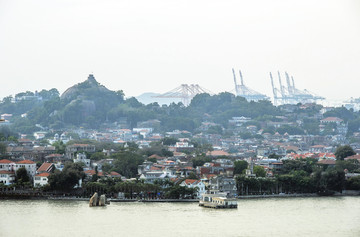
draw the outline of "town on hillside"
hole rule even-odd
[[[99,84],[91,74],[86,81],[73,86],[60,95],[56,89],[21,93],[13,98],[4,98],[0,104],[0,196],[5,197],[24,195],[46,197],[64,195],[89,198],[94,192],[118,199],[199,199],[203,194],[212,190],[220,191],[231,197],[262,195],[317,194],[321,195],[340,194],[360,194],[360,112],[344,107],[324,107],[315,103],[286,104],[275,106],[268,100],[249,101],[245,98],[228,93],[213,95],[205,93],[195,95],[187,106],[181,103],[160,106],[156,103],[145,105],[133,98],[125,99],[122,91],[111,91]]]

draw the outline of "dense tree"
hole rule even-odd
[[[61,141],[57,141],[52,144],[55,148],[55,152],[58,154],[65,154],[66,145]]]
[[[144,161],[145,160],[141,155],[128,151],[122,151],[120,152],[115,154],[111,156],[114,160],[114,166],[113,170],[125,176],[125,177],[132,178],[137,176],[138,169],[138,165],[141,165]]]
[[[16,182],[18,183],[22,183],[29,182],[30,180],[29,176],[27,172],[26,168],[23,167],[19,168],[16,172]]]
[[[347,180],[346,181],[346,189],[351,190],[360,190],[360,176],[354,176],[356,177],[352,177]]]
[[[5,144],[4,143],[0,143],[0,155],[5,155],[6,153],[6,148],[7,148]]]
[[[265,167],[259,166],[254,166],[253,171],[255,175],[256,173],[256,177],[264,177],[266,176],[266,172],[264,168]]]
[[[166,138],[161,139],[161,143],[164,145],[170,146],[171,145],[175,145],[176,143],[176,142],[180,141],[176,138],[168,137],[164,137]]]
[[[193,164],[193,167],[196,168],[197,166],[201,166],[208,162],[211,162],[212,160],[212,158],[204,156],[198,156],[192,159],[191,160]]]
[[[235,161],[234,164],[234,175],[238,174],[242,174],[244,170],[246,170],[248,166],[248,162],[244,160],[238,160],[240,161]]]
[[[49,183],[51,190],[67,191],[71,191],[79,182],[79,180],[84,178],[84,174],[82,165],[79,163],[73,163],[67,162],[65,166],[62,171],[56,170],[49,177]]]
[[[351,146],[347,145],[343,146],[340,146],[336,149],[335,154],[337,160],[345,160],[343,159],[349,156],[355,155],[356,154],[352,148]]]
[[[194,198],[196,194],[197,190],[197,188],[189,188],[185,186],[176,185],[171,187],[170,187],[165,194],[165,197],[171,199],[190,198]]]

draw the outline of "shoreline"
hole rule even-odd
[[[339,197],[356,196],[360,196],[359,192],[354,193],[350,192],[348,193],[336,193],[332,195],[324,196],[319,195],[315,193],[309,194],[284,194],[262,195],[255,195],[239,196],[235,199],[242,200],[247,199],[282,198],[287,198],[310,197]],[[77,197],[73,196],[57,196],[59,197],[51,196],[37,196],[25,195],[27,196],[21,195],[13,195],[0,195],[0,200],[52,200],[67,201],[65,200],[72,201],[89,201],[90,198]],[[113,202],[132,202],[155,203],[171,203],[175,202],[180,203],[184,203],[199,202],[199,199],[123,199],[109,198],[108,201]]]

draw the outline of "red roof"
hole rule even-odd
[[[17,141],[22,142],[32,142],[32,140],[28,139],[20,139]]]
[[[2,159],[1,161],[0,159],[0,163],[5,164],[14,163],[11,161],[6,159]]]
[[[318,164],[329,165],[335,165],[336,163],[336,161],[334,160],[324,160],[326,159],[319,161]]]
[[[207,174],[211,173],[210,172],[210,168],[206,167],[200,167],[200,175]]]
[[[352,156],[346,157],[345,160],[350,160],[355,159],[360,160],[360,155],[354,155]]]
[[[328,117],[321,120],[321,121],[336,122],[341,122],[344,120],[337,117]]]
[[[209,180],[212,178],[218,176],[215,174],[205,174],[204,176]]]
[[[152,154],[154,155],[149,156],[149,158],[156,158],[157,160],[161,160],[166,158],[167,157],[162,157],[156,154]]]
[[[73,144],[72,146],[84,147],[89,146],[91,145],[89,144]]]
[[[15,163],[19,164],[35,164],[35,162],[28,160],[23,160]]]
[[[191,184],[195,184],[199,182],[199,180],[191,179],[186,179],[184,180],[185,184],[190,185]]]
[[[46,177],[50,176],[50,173],[46,172],[43,172],[43,173],[35,175],[35,176],[40,177]]]
[[[217,150],[213,151],[210,151],[205,154],[208,156],[229,156],[229,153],[226,152],[221,150]]]
[[[47,155],[46,158],[56,157],[60,157],[64,155],[58,154],[49,154],[51,155]]]
[[[122,176],[118,173],[114,171],[113,171],[109,173],[111,174],[109,175],[114,176],[120,176],[118,177]]]
[[[38,168],[37,172],[40,172],[38,173],[49,171],[53,165],[53,163],[44,163]]]
[[[85,174],[91,176],[96,174],[95,170],[88,170],[84,171]],[[99,176],[103,176],[103,172],[98,172],[97,176],[98,175]]]

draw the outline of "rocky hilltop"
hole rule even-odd
[[[62,94],[60,98],[63,100],[71,100],[76,99],[80,97],[89,97],[88,92],[91,91],[103,93],[110,93],[111,91],[104,86],[97,82],[93,74],[89,74],[88,79],[81,83],[79,83],[69,88]]]

